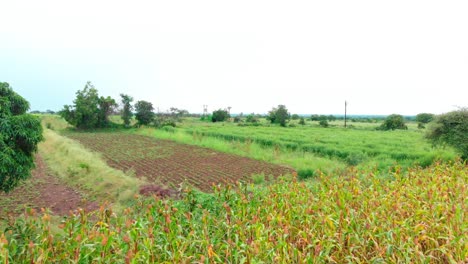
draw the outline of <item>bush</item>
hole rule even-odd
[[[298,179],[303,180],[310,178],[315,177],[315,172],[311,169],[302,169],[297,171]]]
[[[379,127],[381,131],[382,130],[387,130],[404,129],[408,129],[404,121],[404,117],[401,115],[396,114],[392,114],[386,118],[383,124]]]
[[[217,109],[219,110],[213,111],[212,116],[212,122],[221,122],[225,121],[230,118],[230,116],[227,110]]]
[[[319,125],[326,128],[327,127],[329,126],[328,121],[325,119],[323,119],[319,121]]]
[[[426,135],[427,138],[432,141],[432,143],[436,145],[441,144],[446,144],[452,146],[460,152],[463,159],[468,159],[468,108],[462,108],[462,109],[437,116],[434,122],[430,127]]]

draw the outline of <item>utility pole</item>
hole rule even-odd
[[[347,101],[345,101],[345,109],[344,122],[344,126],[346,129],[347,125]]]
[[[203,105],[203,116],[204,118],[207,114],[207,111],[208,105]]]

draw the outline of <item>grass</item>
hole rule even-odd
[[[346,177],[325,177],[318,175],[318,180],[313,182],[286,180],[263,187],[240,185],[236,189],[216,188],[214,194],[206,194],[187,189],[180,200],[163,200],[156,198],[137,198],[132,205],[118,214],[104,206],[97,212],[89,214],[82,211],[63,220],[60,226],[61,232],[55,235],[50,229],[50,216],[47,212],[37,215],[31,213],[11,224],[9,231],[0,234],[0,263],[236,263],[460,263],[468,261],[468,230],[467,211],[468,166],[460,162],[448,164],[436,164],[424,169],[409,169],[407,173],[398,171],[393,174],[394,180],[384,180],[375,173],[368,173],[363,177],[356,177],[361,172],[350,170]]]
[[[111,168],[104,162],[99,154],[91,152],[83,147],[79,143],[58,134],[47,128],[44,132],[45,141],[39,145],[39,152],[44,159],[52,173],[63,180],[69,185],[84,191],[90,199],[95,199],[99,201],[107,201],[119,204],[129,200],[137,191],[140,184],[140,181],[134,177],[125,174],[124,172]]]
[[[232,123],[215,123],[187,122],[175,131],[180,131],[203,138],[214,138],[229,142],[253,142],[266,149],[279,149],[284,152],[289,151],[297,156],[311,153],[313,157],[320,157],[326,160],[338,160],[349,165],[372,169],[376,166],[381,171],[386,171],[397,165],[405,168],[416,165],[427,166],[437,160],[454,160],[457,155],[451,148],[435,148],[423,138],[423,132],[415,129],[394,131],[378,131],[374,129],[366,129],[367,123],[358,129],[347,129],[340,127],[323,128],[313,125],[282,128],[278,126],[265,124],[261,126],[238,126]],[[298,167],[291,159],[287,164]],[[179,139],[180,135],[175,135],[174,139]],[[308,169],[303,167],[296,169]]]

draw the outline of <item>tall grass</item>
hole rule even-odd
[[[60,135],[49,129],[44,130],[45,141],[39,145],[39,152],[44,158],[48,166],[55,176],[62,178],[68,184],[76,188],[85,192],[89,198],[101,201],[117,202],[118,203],[127,201],[137,192],[140,182],[137,178],[127,175],[123,172],[110,167],[104,162],[99,154],[91,152],[76,142]]]
[[[393,181],[384,180],[372,173],[358,178],[359,171],[350,171],[346,177],[319,177],[319,181],[312,183],[292,181],[284,181],[261,188],[252,188],[240,184],[237,189],[215,188],[214,194],[203,194],[187,189],[181,201],[139,198],[134,205],[117,214],[105,207],[92,215],[82,211],[63,220],[60,234],[53,234],[50,230],[50,220],[47,212],[36,216],[32,213],[10,224],[10,231],[0,235],[0,263],[224,263],[462,263],[468,261],[468,229],[467,212],[468,166],[459,162],[453,164],[437,164],[425,169],[410,169],[405,175],[400,171],[395,172]]]
[[[212,137],[226,141],[253,142],[264,147],[286,149],[292,151],[311,153],[324,158],[337,159],[350,165],[364,167],[370,167],[377,166],[380,170],[385,171],[396,165],[407,167],[415,165],[426,166],[437,160],[454,160],[457,154],[451,149],[433,148],[429,143],[425,141],[421,132],[417,131],[383,131],[367,130],[345,129],[340,127],[324,128],[310,126],[283,128],[275,126],[249,126],[245,127],[228,124],[207,124],[205,125],[185,125],[180,129],[189,134],[198,134],[204,137]]]

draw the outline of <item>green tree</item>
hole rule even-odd
[[[229,112],[226,110],[219,109],[215,111],[213,111],[212,116],[212,122],[222,122],[230,118]]]
[[[301,117],[299,123],[301,125],[305,125],[305,121],[304,117]]]
[[[130,121],[133,116],[132,109],[133,111],[133,107],[131,104],[133,101],[133,97],[130,96],[125,94],[120,94],[123,107],[121,115],[121,117],[124,122],[125,127],[129,127],[130,125]]]
[[[29,103],[22,97],[13,91],[7,82],[0,82],[0,191],[8,192],[18,185],[20,181],[30,177],[30,172],[34,165],[33,155],[37,148],[37,144],[43,139],[42,132],[42,128],[39,117],[34,116],[26,113],[29,108]]]
[[[147,125],[151,123],[154,119],[155,114],[154,114],[153,110],[154,110],[152,103],[142,100],[137,102],[136,101],[135,107],[136,115],[135,113],[135,118],[137,119],[139,127],[141,125]]]
[[[437,116],[427,132],[426,137],[432,141],[435,145],[440,144],[446,144],[452,146],[456,149],[461,153],[463,159],[468,159],[468,108],[461,108],[461,109],[447,113]]]
[[[98,104],[99,108],[98,115],[98,127],[105,127],[109,125],[110,124],[109,117],[114,111],[116,109],[117,105],[116,101],[110,97],[102,97],[102,95],[99,99]]]
[[[425,124],[429,123],[430,122],[434,119],[435,115],[434,114],[426,113],[421,113],[416,115],[416,119],[415,119],[418,123]]]
[[[393,114],[391,115],[390,115],[385,119],[383,123],[380,127],[381,130],[388,130],[403,129],[407,129],[407,127],[405,123],[403,115]]]
[[[85,129],[103,127],[109,126],[110,122],[108,118],[115,108],[117,106],[115,100],[110,97],[99,97],[97,89],[88,81],[83,89],[76,92],[76,99],[73,101],[75,105],[65,105],[63,111],[62,109],[59,113],[68,123],[80,129]]]
[[[297,114],[292,114],[291,119],[293,120],[297,120],[301,117]]]
[[[268,114],[267,119],[271,121],[271,123],[275,123],[279,124],[283,127],[287,126],[286,125],[286,122],[290,119],[290,115],[285,105],[277,105],[279,106],[275,108],[275,107],[271,110],[270,110]]]
[[[319,125],[323,127],[328,127],[329,125],[328,121],[326,120],[328,119],[322,119],[319,121]]]

